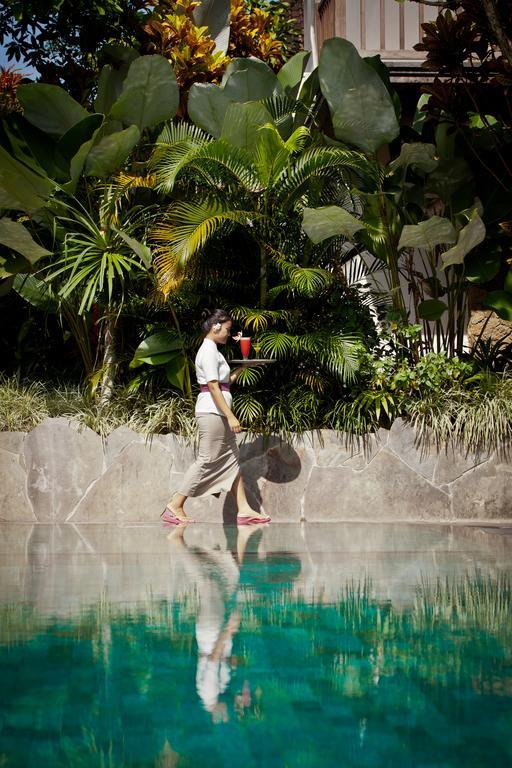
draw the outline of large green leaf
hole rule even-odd
[[[362,59],[353,44],[340,38],[333,38],[324,42],[320,56],[319,72],[320,86],[331,112],[335,136],[344,142],[354,145],[367,152],[374,152],[382,145],[393,140],[400,133],[393,103],[384,83],[374,69]]]
[[[24,256],[31,264],[35,264],[42,257],[51,255],[51,252],[36,243],[24,225],[20,222],[4,217],[0,219],[0,244],[9,248]]]
[[[48,313],[53,313],[57,312],[59,305],[59,300],[55,295],[50,284],[37,278],[31,274],[26,275],[16,275],[13,284],[14,289],[22,298],[33,306]]]
[[[194,23],[200,27],[204,26],[208,27],[208,33],[215,42],[217,51],[226,53],[228,48],[230,31],[230,0],[200,0],[199,4],[193,11],[193,15]]]
[[[268,111],[261,103],[255,102],[249,102],[247,103],[233,103],[228,106],[224,120],[221,137],[226,140],[229,144],[248,150],[254,149],[256,145],[259,129],[266,124],[273,122]]]
[[[487,295],[484,301],[484,305],[488,308],[492,309],[499,317],[508,321],[512,321],[512,294],[505,291],[493,291]]]
[[[144,363],[152,365],[158,365],[166,363],[178,352],[182,350],[183,346],[182,340],[175,331],[160,331],[144,339],[135,351],[133,358],[129,365],[131,369],[139,366]]]
[[[431,299],[420,302],[418,306],[418,313],[420,318],[424,320],[433,321],[439,320],[444,313],[448,308],[445,302],[435,299]]]
[[[467,161],[462,155],[458,132],[454,129],[452,124],[447,122],[440,122],[436,129],[436,154],[439,158],[439,162],[436,168],[429,174],[425,190],[429,193],[435,193],[446,203],[455,205],[455,210],[459,210],[464,207],[470,206],[475,195],[473,173]]]
[[[15,114],[10,116],[9,121],[3,120],[3,130],[9,143],[3,144],[11,156],[19,160],[40,176],[47,176],[51,179],[56,179],[55,154],[55,140],[35,126],[24,119],[22,115]]]
[[[320,93],[319,74],[318,67],[315,67],[311,73],[307,77],[300,89],[298,96],[298,100],[306,109],[310,109],[315,100]]]
[[[24,117],[31,123],[52,136],[61,136],[76,124],[86,118],[89,113],[64,90],[56,85],[40,83],[27,83],[19,86],[16,95],[24,110]]]
[[[55,187],[55,183],[48,178],[35,173],[10,155],[4,148],[0,145],[0,208],[19,210],[32,213],[45,204]]]
[[[226,112],[231,101],[226,95],[223,89],[214,84],[194,83],[189,91],[188,106],[188,113],[191,120],[199,127],[206,131],[213,136],[217,138],[221,135],[223,127]]]
[[[102,114],[91,114],[75,125],[60,138],[57,144],[56,150],[68,165],[84,143],[88,142],[102,125],[104,118]]]
[[[137,126],[141,132],[144,128],[172,118],[176,114],[179,104],[179,90],[174,72],[169,61],[160,55],[147,55],[135,59],[131,64],[123,84],[123,89],[120,96],[111,108],[110,115],[113,119],[119,120],[125,124]]]
[[[448,219],[436,216],[430,218],[415,225],[406,225],[403,227],[398,246],[399,249],[406,248],[424,248],[431,250],[441,244],[451,244],[456,242],[457,238],[456,232],[452,224]]]
[[[109,113],[113,105],[121,95],[123,87],[123,83],[126,75],[125,71],[113,68],[111,65],[107,64],[102,69],[99,77],[97,94],[94,103],[94,111],[105,114]]]
[[[19,253],[11,252],[6,257],[0,256],[0,277],[5,281],[11,277],[20,273],[27,274],[32,269],[27,259],[20,254]]]
[[[347,211],[339,206],[325,206],[315,209],[309,208],[305,208],[303,212],[303,219],[302,228],[313,242],[317,244],[330,237],[341,235],[349,239],[353,237],[356,232],[364,228],[364,224]]]
[[[480,248],[469,254],[465,260],[465,278],[472,283],[485,283],[493,279],[498,273],[501,267],[502,261],[502,250],[498,247],[485,249],[485,252]]]
[[[122,164],[127,158],[132,150],[140,139],[140,131],[136,125],[132,125],[124,130],[104,137],[95,145],[91,148],[87,156],[85,167],[85,171],[87,175],[104,177],[119,169]]]
[[[173,353],[173,355],[166,365],[165,370],[167,379],[171,385],[182,391],[184,388],[185,377],[187,362],[185,355],[181,352]]]
[[[232,60],[225,71],[222,81],[222,85],[225,94],[231,101],[242,102],[261,100],[282,92],[282,88],[274,72],[262,61],[252,57],[247,58],[240,58]]]
[[[462,264],[466,255],[470,251],[484,240],[486,232],[485,226],[477,211],[474,210],[467,225],[460,231],[457,243],[453,247],[442,254],[443,265],[443,269],[451,265]]]
[[[397,119],[400,123],[402,111],[402,106],[400,98],[398,94],[394,89],[391,82],[390,71],[386,64],[382,61],[381,56],[379,54],[369,57],[364,57],[364,61],[373,68],[384,84],[388,92],[393,103]]]
[[[279,71],[277,76],[285,94],[294,99],[297,97],[304,73],[307,64],[311,55],[309,51],[300,51],[290,58]]]
[[[405,168],[411,167],[428,173],[434,170],[438,164],[438,158],[435,157],[436,147],[432,144],[417,142],[412,143],[405,143],[402,145],[399,157],[389,164],[389,170],[394,171],[398,168]]]
[[[79,179],[90,151],[97,141],[99,136],[104,134],[105,124],[103,123],[95,129],[90,139],[84,142],[70,160],[69,168],[70,180],[62,185],[66,192],[74,194]]]

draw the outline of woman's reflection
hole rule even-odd
[[[195,546],[188,546],[184,537],[188,527],[176,526],[167,537],[173,551],[179,554],[189,581],[198,587],[199,607],[196,624],[196,637],[198,652],[196,679],[196,688],[205,710],[209,712],[214,723],[228,722],[229,715],[226,697],[232,673],[238,666],[240,659],[232,654],[234,636],[240,629],[240,614],[237,603],[240,578],[250,539],[252,552],[257,552],[265,525],[255,525],[248,527],[226,526],[225,531],[231,527],[236,534],[236,543],[232,541],[231,532],[226,534],[229,546],[224,550],[208,550]],[[256,688],[253,695],[248,681],[244,680],[242,687],[234,696],[234,709],[239,720],[248,713],[257,715],[261,708],[261,690]]]

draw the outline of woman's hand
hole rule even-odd
[[[228,418],[228,423],[230,428],[232,432],[237,433],[241,433],[242,429],[241,425],[237,418],[232,414]]]

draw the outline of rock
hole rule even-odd
[[[24,447],[24,453],[27,472],[27,493],[39,522],[54,522],[66,520],[75,506],[83,496],[93,481],[100,476],[103,466],[102,446],[101,439],[95,432],[63,417],[46,419],[26,436]]]
[[[453,514],[456,519],[508,519],[512,517],[512,475],[508,464],[505,469],[500,462],[495,458],[467,472],[450,486],[453,498]]]
[[[318,466],[341,466],[347,461],[362,454],[363,450],[363,442],[344,433],[339,434],[330,430],[307,431],[299,443],[306,451],[311,453],[312,463]]]
[[[416,432],[413,427],[401,418],[397,418],[393,423],[389,433],[388,444],[388,448],[394,452],[405,464],[426,479],[432,481],[438,458],[438,453],[435,446],[429,443],[425,440],[419,441]]]
[[[128,444],[135,442],[144,442],[144,436],[137,433],[126,426],[122,425],[111,432],[106,439],[104,445],[105,463],[108,468],[114,459]]]
[[[154,435],[152,443],[161,445],[167,450],[170,455],[170,460],[172,464],[173,471],[183,473],[188,469],[195,459],[195,450],[194,443],[188,441],[173,434],[169,433],[170,434]]]
[[[465,452],[451,444],[442,448],[439,454],[437,465],[434,474],[434,481],[437,486],[451,483],[475,467],[485,463],[491,459],[492,454],[488,453],[483,453]]]
[[[500,318],[494,311],[486,309],[472,309],[467,329],[468,345],[472,350],[479,337],[484,341],[491,341],[495,342],[501,340],[505,345],[512,344],[512,322]]]
[[[101,522],[124,523],[138,521],[149,521],[158,522],[160,514],[169,498],[172,461],[167,451],[158,443],[148,446],[142,443],[132,442],[125,447],[114,459],[109,467],[94,483],[68,516],[67,520],[74,522]]]
[[[450,518],[450,497],[434,487],[386,448],[381,450],[362,472],[356,472],[349,467],[331,468],[313,467],[305,496],[306,517],[308,521],[356,520],[441,520]]]
[[[36,518],[26,492],[27,482],[26,472],[20,463],[20,458],[17,454],[1,449],[0,454],[0,522],[34,522]]]
[[[303,515],[303,497],[313,465],[313,456],[306,446],[297,444],[295,447],[288,444],[284,444],[270,449],[266,455],[266,465],[262,469],[264,476],[264,480],[260,485],[262,501],[265,510],[275,521],[299,521]]]
[[[0,432],[0,449],[17,454],[22,454],[24,443],[27,433],[23,432]]]

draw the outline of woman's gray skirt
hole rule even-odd
[[[225,492],[230,490],[240,471],[239,452],[235,434],[230,429],[227,418],[213,413],[196,414],[199,437],[199,449],[197,459],[186,472],[179,486],[177,492],[186,496],[194,497]]]

